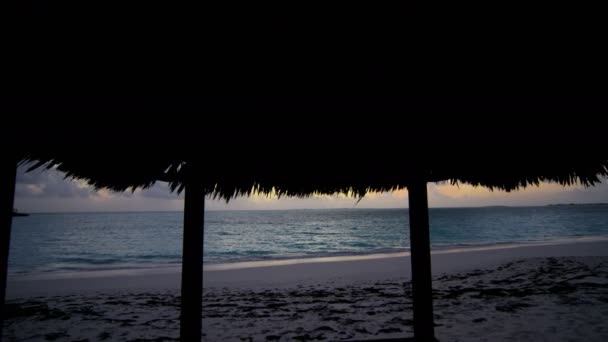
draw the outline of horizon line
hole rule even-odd
[[[246,211],[285,211],[308,210],[396,210],[409,209],[409,207],[341,207],[339,208],[296,208],[280,209],[272,208],[266,209],[262,208],[252,209],[217,209],[205,210],[205,212],[223,212]],[[429,207],[429,209],[463,209],[486,208],[516,208],[562,206],[586,206],[584,205],[595,206],[608,205],[606,202],[590,202],[588,203],[560,203],[536,205],[497,205],[475,206],[445,206]],[[24,211],[19,210],[20,213],[35,214],[76,214],[99,213],[166,213],[183,212],[183,210],[133,210],[117,211],[115,210],[101,211]]]

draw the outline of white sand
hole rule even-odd
[[[311,259],[276,263],[249,263],[207,267],[204,273],[204,340],[240,341],[251,337],[254,341],[327,339],[332,340],[406,337],[412,335],[411,318],[410,261],[407,255],[384,255],[368,257]],[[445,341],[566,340],[602,341],[608,339],[608,329],[603,323],[608,314],[608,241],[581,241],[566,243],[435,252],[432,257],[436,294],[435,306],[438,338]],[[9,339],[73,341],[86,339],[128,341],[140,338],[154,340],[163,336],[169,341],[178,335],[179,269],[157,269],[151,270],[99,272],[9,278],[7,294],[12,303],[6,333]]]

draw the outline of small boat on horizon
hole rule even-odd
[[[13,209],[12,215],[13,217],[20,216],[29,216],[29,214],[25,213],[19,213],[17,209]]]

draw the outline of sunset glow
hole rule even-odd
[[[16,206],[27,212],[66,211],[100,211],[183,210],[183,197],[170,192],[166,183],[158,183],[149,189],[120,193],[103,190],[96,192],[84,182],[65,180],[63,174],[54,170],[25,173],[23,169],[19,172],[17,188]],[[534,186],[510,192],[495,190],[463,184],[453,185],[445,182],[428,184],[429,207],[466,207],[503,205],[508,206],[532,206],[563,203],[589,203],[608,202],[608,186],[606,182],[590,188],[579,185],[565,187],[554,183],[543,183],[538,187]],[[269,194],[254,194],[250,196],[233,199],[227,204],[224,200],[207,200],[207,210],[258,210],[291,209],[346,208],[404,208],[408,206],[408,193],[406,188],[390,192],[370,192],[360,201],[351,194],[314,194],[308,198],[278,197],[274,191]]]

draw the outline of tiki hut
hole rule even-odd
[[[31,168],[54,167],[66,173],[66,177],[85,180],[94,187],[121,191],[149,187],[157,181],[167,181],[174,192],[185,192],[182,292],[181,339],[189,341],[200,340],[201,334],[203,224],[205,195],[227,200],[257,192],[302,197],[318,194],[344,193],[358,198],[372,191],[386,191],[408,188],[409,204],[414,315],[414,334],[418,341],[434,340],[428,207],[426,184],[430,182],[464,183],[509,191],[549,181],[565,185],[579,183],[591,186],[608,174],[608,151],[603,143],[603,136],[592,128],[576,134],[569,129],[544,127],[516,128],[512,125],[486,126],[439,127],[415,124],[405,127],[385,125],[390,116],[380,119],[377,114],[418,114],[431,112],[488,114],[522,113],[522,108],[550,109],[570,113],[604,111],[602,98],[554,98],[472,98],[352,97],[224,98],[181,98],[178,107],[189,111],[224,116],[238,112],[254,119],[241,126],[217,120],[201,128],[184,117],[181,127],[168,130],[157,126],[121,128],[125,136],[105,138],[115,128],[110,125],[75,132],[59,125],[31,130],[28,134],[34,138],[25,140],[17,136],[5,135],[0,184],[0,223],[2,227],[0,280],[4,298],[16,165],[20,162],[31,162]],[[100,98],[88,109],[108,113],[119,105],[151,113],[157,111],[168,113],[174,98],[150,99]],[[318,121],[308,114],[323,114],[328,108],[336,112],[375,115],[375,119],[339,127]],[[67,113],[80,113],[88,108],[87,101],[74,102],[72,98],[55,98],[51,105],[47,102],[18,101],[42,111],[63,109]],[[284,114],[297,113],[280,126],[264,125],[262,114]]]
[[[27,160],[35,167],[56,166],[70,178],[84,179],[95,187],[122,191],[149,186],[160,180],[168,182],[174,191],[185,191],[181,339],[191,341],[200,339],[201,316],[203,213],[205,195],[226,199],[271,190],[282,196],[346,193],[357,198],[370,191],[409,190],[413,273],[415,335],[421,340],[432,340],[433,328],[426,182],[446,181],[511,190],[548,181],[593,185],[605,174],[608,157],[602,131],[580,114],[608,112],[604,98],[563,96],[425,96],[431,94],[511,93],[515,90],[537,94],[540,89],[551,94],[593,94],[596,90],[588,75],[603,83],[605,59],[591,33],[602,30],[585,28],[579,33],[556,34],[553,42],[544,31],[525,45],[524,38],[476,37],[496,20],[493,12],[482,25],[471,24],[471,32],[457,30],[468,20],[449,10],[434,9],[427,17],[409,5],[363,4],[283,5],[251,3],[238,5],[202,4],[171,6],[159,1],[19,1],[18,37],[7,44],[7,71],[3,78],[15,96],[0,97],[0,104],[14,124],[2,126],[0,170],[0,289],[5,287],[16,164]],[[548,120],[531,117],[529,113],[565,114],[582,129],[574,131],[552,117]],[[431,18],[439,22],[458,20],[447,29],[436,28]],[[574,43],[578,60],[566,55],[568,43]],[[494,25],[502,29],[513,26],[509,18]],[[531,18],[547,17],[544,8]],[[342,114],[331,124],[328,115]]]

